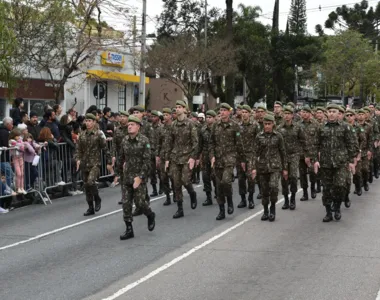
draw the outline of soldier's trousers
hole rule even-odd
[[[248,193],[254,193],[255,191],[255,183],[253,179],[252,180],[252,175],[246,170],[245,172],[241,166],[241,164],[239,164],[235,167],[237,168],[238,180],[239,193],[240,195],[244,195],[247,194],[247,182],[248,184]]]
[[[150,182],[152,185],[156,185],[157,183],[157,171],[160,171],[158,170],[157,169],[156,163],[156,159],[153,155],[151,158],[151,163],[150,178]],[[158,175],[159,177],[159,174]]]
[[[326,206],[331,204],[331,202],[336,202],[338,203],[344,201],[346,194],[347,166],[343,166],[338,168],[320,168],[321,175],[321,179],[324,187],[323,190],[323,195],[322,197],[323,205]]]
[[[211,194],[212,190],[212,186],[211,183],[212,181],[214,185],[214,189],[216,187],[216,183],[215,176],[214,177],[212,173],[211,162],[208,160],[203,160],[201,166],[202,174],[202,178],[204,186],[204,190],[206,193],[210,192]]]
[[[144,215],[148,216],[152,212],[149,206],[149,204],[146,200],[146,183],[142,182],[137,189],[133,189],[133,184],[129,184],[123,183],[125,187],[126,193],[126,199],[123,203],[123,218],[125,222],[132,222],[133,220],[132,211],[133,203],[135,203],[136,208],[142,211]]]
[[[349,194],[351,190],[352,180],[352,174],[350,170],[348,169],[350,168],[346,168],[346,191],[345,191],[347,195]]]
[[[309,177],[312,188],[315,184],[317,179],[317,177],[313,169],[312,164],[309,168],[306,164],[304,158],[301,158],[299,162],[299,168],[300,184],[302,189],[308,189],[309,185],[308,184],[308,178],[307,174],[309,173]]]
[[[297,191],[297,181],[299,165],[299,156],[297,155],[298,156],[292,155],[294,156],[288,156],[287,166],[288,174],[288,180],[285,180],[282,176],[281,180],[282,188],[282,194],[284,195],[288,195],[289,193],[289,184],[290,186],[290,192],[292,193],[296,193]]]
[[[191,175],[192,173],[190,169],[188,164],[179,164],[171,163],[170,166],[170,173],[172,177],[174,186],[175,195],[177,202],[183,202],[183,198],[182,187],[183,185],[187,190],[189,194],[195,193],[194,192],[193,186],[191,180]]]
[[[88,169],[82,170],[82,175],[86,196],[86,201],[90,204],[93,202],[95,197],[99,197],[98,190],[97,186],[95,181],[97,180],[100,174],[100,170],[98,166],[94,166],[94,167]]]
[[[363,182],[368,182],[369,179],[370,163],[367,156],[361,158],[362,165],[361,172]]]
[[[118,173],[120,178],[119,179],[119,183],[120,181],[122,195],[121,200],[124,203],[126,200],[126,190],[124,182],[125,178],[124,173],[122,169],[120,169]]]
[[[166,160],[162,159],[160,161],[160,184],[162,184],[162,190],[166,195],[170,193],[169,178],[168,172],[166,171],[165,170],[165,161]]]
[[[356,171],[354,175],[353,176],[353,182],[355,185],[359,185],[361,186],[363,181],[362,180],[362,160],[360,160],[359,162],[358,160],[356,167]]]
[[[276,204],[278,200],[279,184],[281,173],[279,172],[273,172],[275,173],[271,173],[259,174],[258,176],[260,181],[261,187],[262,201],[262,205],[265,206],[269,205],[269,202],[273,203],[271,204]]]
[[[233,172],[234,166],[228,166],[224,168],[217,167],[219,168],[215,168],[216,185],[217,191],[217,200],[218,204],[225,204],[226,200],[226,197],[232,197],[232,188]]]

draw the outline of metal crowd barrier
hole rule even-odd
[[[39,159],[35,158],[33,163],[23,161],[24,168],[20,170],[19,175],[23,177],[23,189],[27,194],[35,192],[40,196],[45,205],[52,203],[48,191],[61,186],[70,188],[75,191],[78,190],[78,186],[82,181],[80,171],[76,172],[76,162],[73,157],[75,149],[73,149],[66,143],[39,143],[41,148],[38,153]],[[12,191],[17,194],[18,190],[17,183],[21,183],[19,176],[16,176],[16,165],[14,164],[12,154],[18,149],[14,148],[0,148],[0,170],[2,175],[2,180],[0,183],[0,199],[13,196]],[[115,176],[107,171],[105,156],[102,150],[101,157],[101,162],[100,175],[99,179],[102,179]],[[107,141],[109,152],[112,147],[112,141]]]

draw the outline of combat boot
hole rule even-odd
[[[167,206],[171,204],[171,198],[169,193],[166,194],[166,199],[164,203],[162,204],[165,206]]]
[[[158,196],[157,187],[157,185],[156,184],[152,184],[153,191],[151,195],[150,193],[150,197],[154,197]]]
[[[367,181],[364,181],[363,186],[364,186],[364,190],[367,191],[369,191],[369,186]]]
[[[237,207],[239,208],[243,208],[247,206],[247,203],[246,196],[247,195],[243,194],[241,196],[241,201],[238,205]]]
[[[196,209],[197,205],[197,195],[195,191],[193,191],[190,195],[191,204],[191,208],[194,209]]]
[[[321,193],[321,181],[319,180],[317,180],[317,186],[316,193]]]
[[[178,207],[177,211],[173,216],[174,219],[178,219],[179,218],[184,217],[183,204],[183,202],[177,202],[177,207]]]
[[[275,221],[276,211],[276,206],[275,204],[271,204],[270,208],[269,221],[271,222]]]
[[[88,216],[96,214],[95,213],[94,206],[92,202],[90,203],[88,203],[89,208],[88,209],[84,214],[84,216]]]
[[[95,204],[95,212],[96,212],[100,211],[101,207],[101,199],[99,195],[95,195],[97,196],[94,196]]]
[[[341,202],[337,202],[335,206],[335,211],[334,216],[335,220],[339,221],[341,218],[341,214],[340,210]]]
[[[268,205],[264,205],[264,212],[261,218],[262,221],[266,221],[270,218],[268,216],[269,214]]]
[[[232,196],[227,196],[227,212],[229,215],[233,214],[234,210],[234,208]]]
[[[225,219],[225,205],[223,204],[219,204],[219,209],[220,209],[219,213],[216,218],[216,220],[221,220]]]
[[[213,204],[212,199],[211,192],[206,192],[206,199],[202,204],[202,206],[209,206]]]
[[[148,229],[149,231],[153,231],[155,227],[155,213],[153,212],[151,212],[151,214],[147,216],[148,224]]]
[[[250,209],[254,209],[255,207],[254,200],[253,196],[254,194],[252,191],[250,194],[249,192],[248,200],[248,204],[249,202],[248,207]]]
[[[360,183],[356,183],[355,186],[355,191],[358,196],[361,196],[362,194],[362,188]]]
[[[308,190],[307,189],[303,189],[303,195],[300,199],[300,201],[307,201],[309,199],[308,196]]]
[[[294,210],[296,207],[295,193],[292,193],[291,196],[290,203],[290,207],[289,205],[290,210]]]
[[[351,202],[349,198],[349,194],[346,194],[345,202],[344,203],[346,208],[349,208],[351,206]]]
[[[126,240],[134,237],[134,234],[132,224],[131,222],[125,222],[126,226],[126,231],[120,236],[120,240]]]
[[[289,209],[289,197],[288,195],[284,195],[284,200],[285,198],[284,203],[284,205],[282,207],[283,210]]]
[[[330,205],[326,205],[325,207],[326,211],[326,215],[323,219],[323,222],[329,222],[333,220],[331,209],[331,206]]]
[[[315,184],[314,182],[311,186],[311,198],[314,199],[316,198],[316,195]]]

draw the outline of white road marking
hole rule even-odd
[[[174,265],[188,257],[197,251],[203,248],[229,233],[239,227],[243,225],[263,213],[263,210],[262,210],[250,216],[238,223],[230,227],[224,231],[212,237],[201,244],[193,248],[179,256],[175,258],[171,261],[165,264],[151,272],[147,275],[141,278],[134,282],[129,284],[112,295],[106,298],[101,299],[104,300],[113,300],[125,294],[129,291],[153,277],[164,271]],[[284,197],[277,202],[278,205],[284,201]],[[303,190],[300,189],[296,192],[298,193]],[[380,300],[379,298],[375,300]]]
[[[0,246],[0,251],[2,251],[11,248],[43,238],[63,231],[91,222],[103,218],[122,212],[122,209],[117,209],[119,210],[112,211],[108,213],[101,215],[88,219],[59,228],[39,235],[32,237],[28,239],[24,240],[11,244],[1,247]],[[166,195],[151,199],[151,203],[163,198],[167,196]],[[197,188],[203,185],[198,185],[194,187]]]

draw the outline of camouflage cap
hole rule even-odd
[[[304,105],[301,110],[311,113],[312,111],[310,107],[311,106],[305,105]]]
[[[216,117],[217,114],[216,113],[214,110],[209,110],[206,112],[206,116],[209,116]]]
[[[129,113],[126,111],[120,111],[120,115],[121,115],[129,117]]]
[[[157,116],[159,117],[160,115],[159,111],[155,110],[152,110],[151,113],[152,115]]]
[[[138,105],[137,105],[133,107],[132,106],[132,111],[135,111],[144,112],[145,110],[142,106]]]
[[[250,106],[248,105],[242,105],[242,109],[245,110],[247,110],[249,112],[253,111],[252,110]]]
[[[141,120],[139,118],[132,115],[130,117],[129,115],[128,122],[134,122],[140,125],[141,125]]]
[[[227,103],[221,103],[220,108],[229,109],[227,110],[232,110],[232,107]]]
[[[283,105],[281,101],[276,101],[275,100],[274,105],[280,105],[282,108]]]
[[[162,111],[164,113],[171,114],[172,112],[173,111],[169,108],[163,108]]]
[[[375,108],[378,110],[380,110],[380,103],[376,104]]]
[[[371,109],[367,106],[363,108],[362,109],[368,112],[371,112]]]
[[[260,105],[259,104],[256,108],[256,110],[259,110],[260,109],[264,111],[266,111],[268,110],[264,107],[266,106]]]
[[[187,103],[186,105],[185,101],[181,100],[177,100],[176,103],[176,105],[183,106],[181,107],[187,108]]]
[[[339,107],[339,111],[343,113],[345,113],[346,109],[344,106],[340,105]]]
[[[355,110],[351,109],[347,109],[345,113],[348,114],[356,114]]]
[[[85,119],[87,119],[96,120],[96,119],[95,115],[91,114],[92,113],[88,113],[85,115]]]
[[[356,113],[360,114],[360,113],[364,114],[367,112],[363,109],[365,108],[362,108],[356,111],[358,112]]]
[[[289,102],[285,105],[287,106],[291,106],[291,107],[295,108],[295,104],[293,102]]]
[[[243,109],[243,105],[239,104],[238,106],[237,104],[237,109]]]
[[[198,118],[196,117],[198,117],[198,113],[197,112],[193,112],[191,113],[192,117]]]
[[[340,110],[341,109],[339,105],[335,104],[329,104],[326,109],[328,110],[333,109]]]
[[[316,111],[319,111],[326,112],[326,108],[324,107],[318,106],[317,108],[316,106]]]
[[[268,113],[264,116],[263,120],[266,121],[270,121],[274,122],[275,120],[274,115]]]
[[[289,113],[294,113],[294,108],[291,106],[285,106],[284,109],[284,113],[288,112]]]
[[[172,113],[176,113],[176,108],[174,108],[176,107],[172,108]]]

